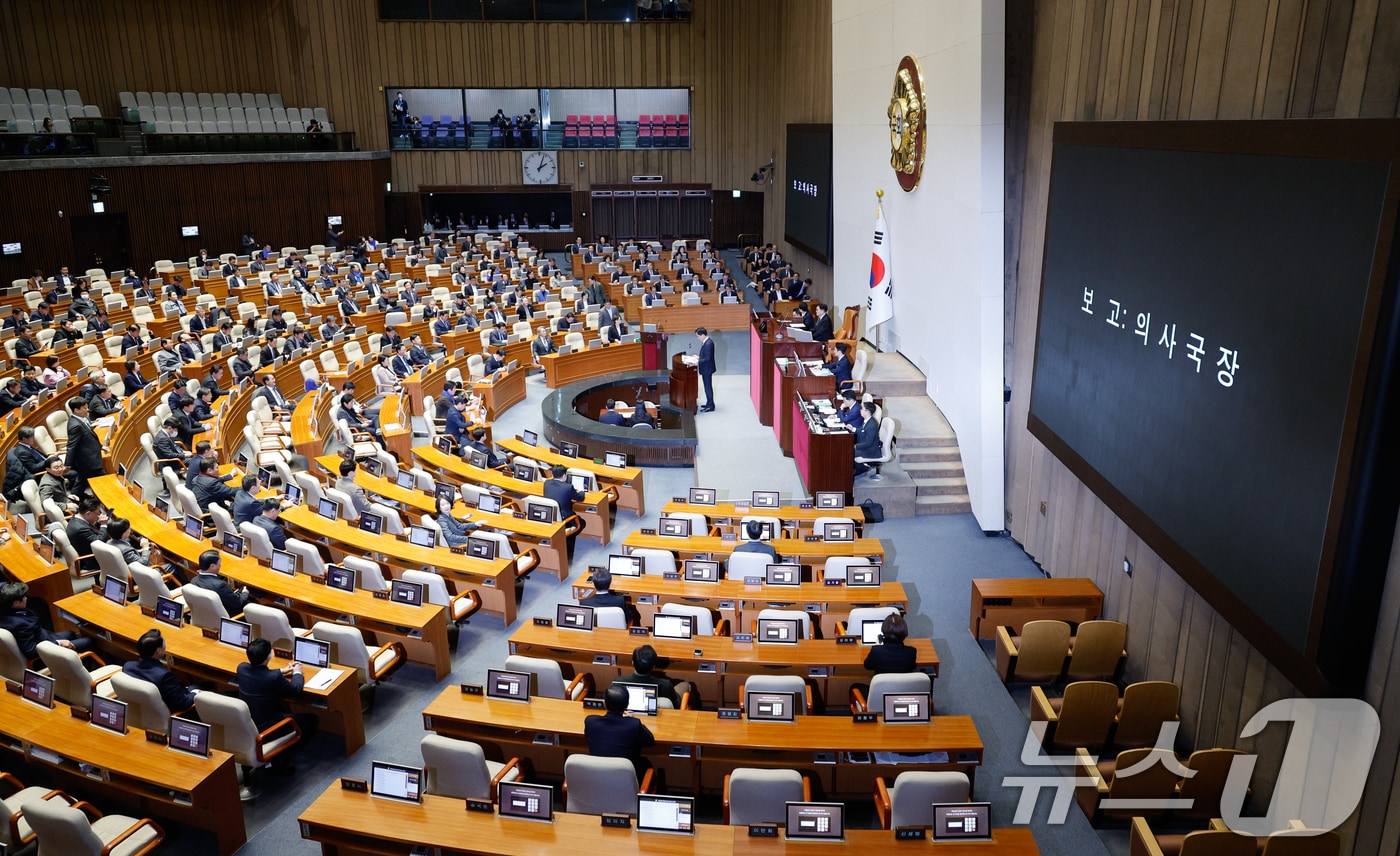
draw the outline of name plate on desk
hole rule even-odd
[[[603,814],[601,817],[601,827],[631,829],[631,819],[629,815],[625,814]]]
[[[898,827],[895,831],[895,840],[927,840],[927,828],[923,827]]]
[[[466,810],[469,812],[494,813],[494,804],[489,800],[466,799]]]
[[[201,632],[204,638],[213,639],[218,639],[218,631],[207,628],[201,628]]]
[[[535,626],[548,627],[553,627],[553,620],[545,617],[536,617],[532,620]]]
[[[750,824],[748,828],[748,833],[749,837],[762,838],[778,838],[778,825],[774,823],[762,823],[760,824]]]
[[[744,579],[744,585],[746,586],[761,587],[763,582],[763,578],[758,576],[746,576]]]
[[[735,720],[742,719],[742,709],[737,707],[731,708],[720,707],[717,711],[718,719],[731,719]]]
[[[879,714],[875,712],[857,712],[852,714],[852,723],[877,723]]]
[[[822,537],[818,535],[808,535],[803,537],[805,542],[813,543],[822,541]]]
[[[390,592],[386,590],[382,591],[376,591],[372,592],[373,599],[386,600],[390,600]]]
[[[69,707],[71,717],[82,721],[91,722],[91,711],[88,709],[76,706]]]
[[[603,699],[587,698],[583,698],[583,708],[587,710],[601,710],[605,709],[605,704]]]
[[[645,627],[629,627],[629,635],[634,636],[648,636],[650,631]]]
[[[168,745],[168,739],[167,735],[154,731],[145,731],[146,741],[159,745]]]
[[[525,519],[527,515],[523,512],[512,512],[513,518],[518,519]]]
[[[655,529],[645,528],[641,528],[640,531],[641,535],[655,536],[657,533]]]
[[[809,502],[804,502],[799,504],[799,509],[810,509],[814,508],[813,503]]]
[[[483,696],[483,685],[464,683],[460,687],[461,691],[464,695],[475,696]]]
[[[342,777],[340,780],[342,790],[364,793],[368,791],[368,784],[366,780],[362,779],[347,777]]]
[[[859,637],[852,635],[838,635],[835,640],[837,645],[856,645],[859,641]]]
[[[734,645],[747,644],[752,644],[754,640],[754,637],[752,633],[737,633],[732,635],[732,641]]]
[[[310,581],[314,584],[321,585],[326,585],[326,578],[324,575],[318,576],[314,575],[310,577]]]
[[[672,501],[679,504],[688,504],[689,498],[685,496],[673,496]]]
[[[828,578],[823,580],[824,585],[838,587],[843,584],[844,580],[837,578]]]
[[[721,534],[722,542],[733,542],[737,541],[737,534],[732,532],[726,532]]]

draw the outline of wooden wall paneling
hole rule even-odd
[[[1270,23],[1272,4],[1235,4],[1225,31],[1225,44],[1221,56],[1222,67],[1219,72],[1221,82],[1214,119],[1234,119],[1247,118],[1254,114],[1258,91],[1263,79],[1262,69],[1268,67],[1265,46],[1268,42],[1267,30]]]
[[[1395,115],[1400,94],[1400,62],[1395,61],[1400,49],[1400,12],[1392,2],[1377,7],[1374,36],[1367,53],[1354,62],[1350,53],[1348,59],[1349,68],[1359,67],[1365,76],[1356,75],[1363,83],[1358,115],[1364,117],[1383,117]]]

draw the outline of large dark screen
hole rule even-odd
[[[832,131],[830,125],[788,125],[786,157],[786,204],[785,239],[825,263],[831,260],[832,226]]]
[[[1347,413],[1388,175],[1387,163],[1057,144],[1055,148],[1031,412],[1032,431],[1054,449],[1066,447],[1078,473],[1087,467],[1145,523],[1133,527],[1156,550],[1171,541],[1298,651],[1306,650],[1330,513],[1347,433]]]

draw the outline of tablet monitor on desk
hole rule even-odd
[[[559,604],[556,609],[556,626],[560,628],[590,631],[594,630],[594,610],[592,606],[581,605]]]
[[[318,501],[317,514],[329,520],[333,521],[339,518],[340,514],[340,504],[335,500],[323,497]]]
[[[528,701],[530,696],[530,684],[531,674],[526,672],[517,672],[493,669],[488,669],[486,692],[487,696],[491,698],[519,701]]]
[[[299,485],[291,484],[289,485],[284,485],[284,487],[288,501],[293,504],[301,504],[303,500],[303,490]]]
[[[183,626],[183,606],[174,599],[158,595],[155,611],[156,620],[177,628]]]
[[[452,454],[455,440],[449,435],[439,435],[435,441],[435,446],[438,451],[446,455]]]
[[[629,695],[627,710],[632,713],[654,716],[657,714],[657,686],[650,684],[632,683],[620,681],[613,681],[613,685],[625,687]]]
[[[876,645],[881,643],[883,638],[882,628],[883,624],[883,619],[877,620],[863,620],[861,624],[861,637],[863,645]]]
[[[801,622],[797,619],[775,618],[762,618],[757,620],[757,629],[755,641],[765,643],[797,644],[802,638]]]
[[[590,475],[575,473],[570,473],[569,478],[570,482],[574,489],[584,493],[589,493],[593,491],[593,479]]]
[[[627,457],[625,453],[616,451],[606,451],[604,457],[604,465],[613,468],[625,468],[627,465]]]
[[[269,467],[259,467],[257,475],[257,481],[260,488],[265,489],[270,488],[273,477],[273,469]]]
[[[436,501],[441,502],[445,501],[450,505],[455,502],[457,491],[453,485],[443,482],[434,482],[434,487],[433,494]]]
[[[663,516],[659,519],[658,534],[663,536],[687,538],[691,535],[690,520],[686,518]]]
[[[293,651],[293,659],[297,662],[307,665],[323,668],[327,667],[329,663],[329,643],[309,638],[299,637],[294,640]]]
[[[716,492],[714,488],[693,487],[688,490],[688,500],[690,504],[713,506],[716,502]]]
[[[355,572],[338,565],[328,565],[326,573],[326,586],[352,594],[355,590],[357,578]]]
[[[877,587],[881,585],[881,565],[848,565],[846,571],[846,585],[850,587]]]
[[[758,721],[793,722],[797,711],[798,694],[787,692],[746,692],[745,697],[745,715],[749,720]]]
[[[243,536],[234,534],[230,532],[225,532],[219,542],[220,547],[226,552],[238,558],[244,557],[245,544],[245,540]]]
[[[365,459],[362,465],[368,474],[372,476],[378,477],[383,474],[383,463],[376,458]]]
[[[817,509],[841,509],[845,507],[845,494],[842,492],[816,492],[814,500],[814,504]]]
[[[638,795],[638,817],[637,828],[639,832],[656,832],[694,834],[693,815],[694,797],[676,797],[642,793]]]
[[[933,841],[968,840],[990,840],[992,836],[990,821],[990,803],[971,803],[933,804],[934,815],[933,834]]]
[[[357,528],[374,536],[382,535],[384,519],[382,515],[370,512],[362,512]]]
[[[825,522],[823,526],[822,538],[825,542],[854,542],[854,524],[845,522]]]
[[[512,474],[518,480],[529,482],[535,482],[537,473],[535,467],[524,463],[517,462],[512,464]]]
[[[780,507],[780,493],[777,491],[753,491],[751,501],[752,508],[776,508]]]
[[[408,538],[408,542],[415,546],[429,548],[437,546],[437,533],[431,528],[414,524],[409,526]]]
[[[26,668],[23,676],[22,697],[28,701],[47,709],[52,709],[54,704],[54,687],[55,679]]]
[[[278,550],[274,548],[270,565],[272,570],[294,577],[297,571],[298,558],[297,554],[284,550]]]
[[[485,452],[477,449],[468,449],[468,462],[470,466],[480,469],[488,469],[489,459]]]
[[[532,502],[526,499],[526,516],[529,521],[544,524],[549,524],[554,522],[554,508],[550,506],[537,502]]]
[[[553,792],[551,786],[516,783],[502,781],[498,785],[498,803],[500,816],[548,822],[552,820],[552,802]]]
[[[533,447],[538,445],[538,436],[537,432],[529,430],[523,431],[521,439],[526,444]]]
[[[653,635],[658,638],[689,640],[694,637],[694,617],[689,615],[657,613],[654,617]]]
[[[608,558],[608,570],[613,576],[638,577],[642,576],[643,570],[643,559],[639,556],[633,556],[612,554]]]
[[[559,451],[562,456],[573,458],[578,458],[580,454],[580,446],[576,443],[565,441],[561,441],[559,445]]]
[[[126,581],[108,574],[103,580],[102,597],[120,606],[124,606],[126,602],[128,586]]]
[[[413,582],[395,579],[390,582],[390,598],[392,602],[416,607],[424,605],[424,583]]]
[[[244,473],[248,472],[249,462],[247,455],[240,452],[235,459],[235,466]]]
[[[91,723],[95,726],[121,734],[127,734],[127,707],[126,703],[113,699],[107,698],[94,693],[91,700]]]
[[[203,526],[202,521],[199,517],[192,515],[187,515],[184,520],[184,530],[186,535],[197,540],[203,540]]]
[[[883,698],[883,721],[888,724],[907,723],[929,723],[931,713],[931,695],[928,691],[918,693],[887,693]]]
[[[210,748],[209,734],[211,729],[210,725],[172,715],[169,721],[168,736],[168,744],[171,748],[201,757],[208,757]]]
[[[164,497],[157,497],[154,502],[153,509],[154,514],[163,521],[168,521],[170,517],[170,503],[168,498]]]
[[[497,543],[492,540],[475,536],[468,536],[467,552],[470,557],[486,560],[495,560],[497,553]]]
[[[477,509],[485,513],[500,514],[502,507],[502,501],[500,496],[490,493],[481,493],[477,501]]]
[[[715,561],[703,560],[686,560],[684,564],[683,577],[685,581],[696,582],[717,583],[720,577],[719,563]]]
[[[417,488],[417,478],[412,472],[405,470],[400,470],[395,479],[396,486],[402,489],[412,490]]]
[[[373,761],[370,782],[370,795],[377,797],[421,804],[423,768],[406,766],[377,761]]]
[[[226,644],[246,650],[251,640],[251,623],[227,618],[221,618],[220,623],[219,634],[218,638],[220,642]]]
[[[765,584],[772,586],[801,586],[801,566],[794,564],[768,564],[765,569]]]
[[[787,839],[806,840],[842,840],[844,836],[844,803],[787,802],[786,807],[786,821],[785,834]]]

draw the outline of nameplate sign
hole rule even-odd
[[[464,683],[460,685],[461,692],[465,695],[474,696],[483,696],[483,685]]]
[[[546,617],[535,617],[533,620],[534,626],[549,627],[553,626],[553,620]]]

